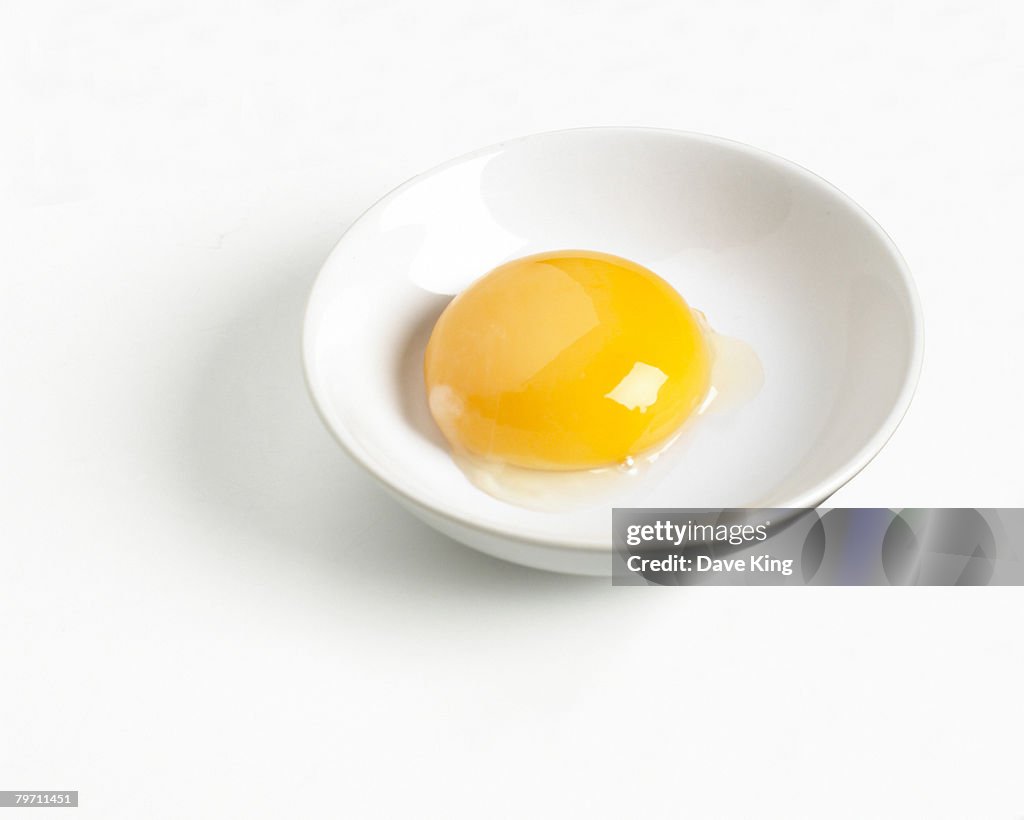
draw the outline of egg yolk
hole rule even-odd
[[[666,441],[703,401],[710,384],[709,348],[699,322],[683,298],[664,280],[638,264],[607,254],[583,251],[561,251],[538,254],[503,264],[468,287],[449,304],[436,323],[425,353],[425,378],[431,414],[454,450],[524,468],[547,470],[580,470],[619,464]]]

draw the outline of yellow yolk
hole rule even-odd
[[[538,254],[504,264],[472,284],[448,305],[434,327],[425,355],[425,377],[431,414],[454,450],[520,467],[545,470],[580,470],[619,464],[666,441],[703,401],[710,384],[710,359],[707,341],[690,307],[670,285],[645,267],[614,256],[588,251],[561,251]]]

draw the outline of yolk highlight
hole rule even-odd
[[[685,300],[665,281],[642,266],[612,255],[583,251],[547,252],[506,263],[473,283],[447,306],[435,325],[425,355],[425,376],[430,411],[454,450],[524,468],[547,470],[580,470],[613,465],[651,449],[668,439],[701,403],[710,385],[710,355],[701,327]]]

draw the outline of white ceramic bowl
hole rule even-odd
[[[556,571],[609,574],[611,507],[814,507],[862,469],[891,436],[911,401],[922,359],[924,327],[911,275],[894,244],[866,212],[830,184],[791,162],[742,144],[708,136],[657,129],[595,128],[539,134],[481,149],[413,178],[377,202],[348,229],[323,267],[310,298],[304,330],[304,359],[308,386],[320,415],[342,446],[418,517],[457,540],[509,561]],[[473,486],[456,467],[426,408],[421,357],[433,323],[452,295],[503,261],[542,251],[571,248],[601,250],[637,261],[665,278],[720,331],[752,344],[765,366],[765,386],[751,403],[694,431],[685,453],[658,481],[603,506],[560,513],[534,511],[498,501]]]

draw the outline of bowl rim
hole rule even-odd
[[[925,335],[923,313],[919,292],[908,265],[891,237],[863,207],[846,193],[819,175],[785,157],[740,141],[699,132],[652,126],[602,126],[598,125],[544,131],[503,140],[454,157],[411,177],[379,197],[348,224],[321,265],[305,305],[302,332],[302,360],[304,380],[315,409],[323,424],[346,453],[393,495],[414,509],[486,535],[533,545],[587,552],[610,553],[612,544],[529,532],[526,528],[497,526],[485,519],[463,511],[426,502],[396,484],[382,469],[361,456],[350,431],[332,422],[326,409],[326,395],[313,374],[315,335],[311,317],[324,283],[324,273],[354,227],[370,213],[408,188],[450,168],[512,145],[535,139],[579,132],[634,133],[662,134],[694,142],[730,147],[758,160],[772,162],[839,197],[875,236],[889,252],[908,299],[912,320],[911,356],[900,390],[888,414],[876,431],[843,466],[816,484],[773,508],[815,508],[861,472],[881,451],[900,425],[914,398],[923,367]]]

